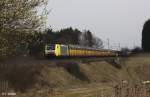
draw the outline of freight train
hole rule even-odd
[[[45,48],[45,55],[48,56],[63,57],[109,57],[118,56],[118,55],[117,51],[104,49],[98,49],[94,48],[86,47],[76,45],[72,45],[56,44],[48,44],[50,45],[46,45]]]

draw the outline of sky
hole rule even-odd
[[[48,20],[47,25],[52,27],[51,28],[55,30],[61,30],[59,29],[70,27],[77,28],[82,31],[86,30],[90,30],[94,35],[100,38],[104,41],[104,44],[106,47],[109,39],[110,44],[110,47],[115,48],[116,48],[120,45],[121,47],[125,47],[132,48],[136,46],[141,46],[141,37],[143,26],[146,20],[150,19],[150,8],[149,3],[150,5],[150,0],[49,0],[48,6],[48,10],[50,10],[50,12],[48,16]]]

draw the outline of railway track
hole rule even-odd
[[[103,61],[104,61],[116,64],[120,64],[120,57],[53,57],[45,59],[49,61],[53,61],[56,62],[54,61],[59,62],[74,62],[72,61],[79,62],[84,62],[82,63],[86,62],[84,63],[89,62]]]

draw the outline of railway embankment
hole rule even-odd
[[[150,79],[150,58],[148,54],[147,53],[145,57],[143,54],[139,54],[141,55],[136,55],[129,57],[124,58],[120,58],[120,64],[115,64],[110,58],[102,60],[100,59],[68,59],[60,60],[52,59],[54,60],[48,59],[38,59],[22,57],[20,58],[13,58],[9,60],[2,62],[1,63],[1,70],[0,72],[1,80],[5,80],[8,81],[10,88],[13,89],[18,92],[25,92],[41,90],[57,89],[61,89],[61,88],[65,89],[78,87],[82,87],[86,86],[90,84],[101,84],[101,85],[110,87],[120,83],[123,82],[135,84],[141,83],[144,81],[149,81]]]

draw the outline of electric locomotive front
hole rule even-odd
[[[45,56],[55,56],[55,45],[53,44],[49,44],[51,45],[46,45],[45,48]]]

